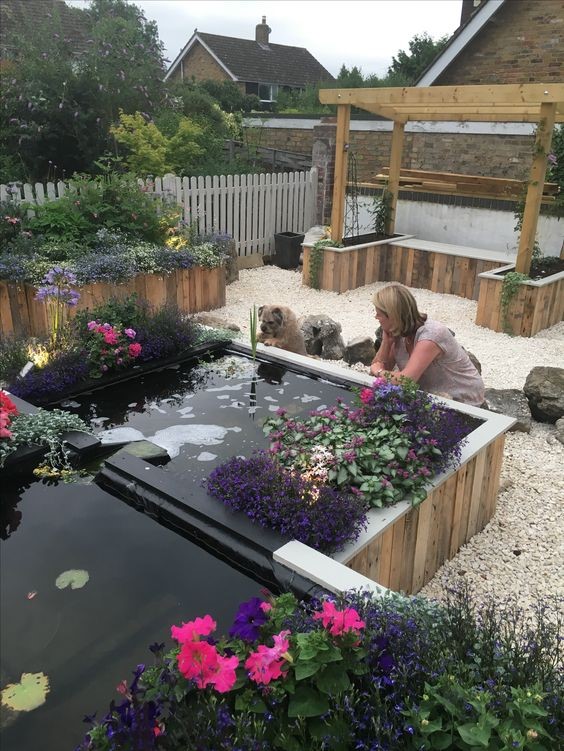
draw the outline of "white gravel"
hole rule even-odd
[[[466,576],[480,598],[490,593],[501,599],[514,594],[524,606],[529,605],[541,594],[564,594],[564,446],[554,438],[554,426],[534,422],[531,434],[509,433],[507,437],[496,514],[485,529],[460,550],[456,557],[445,564],[422,591],[425,596],[441,599],[446,587]],[[564,366],[564,321],[529,338],[513,337],[476,326],[474,322],[477,302],[417,288],[414,294],[422,311],[446,324],[455,331],[457,339],[479,359],[486,387],[521,389],[532,366]],[[253,304],[281,304],[290,306],[298,316],[325,313],[341,324],[344,342],[358,336],[373,336],[376,326],[371,299],[375,291],[385,284],[377,283],[341,294],[310,289],[301,285],[301,273],[267,266],[240,272],[240,280],[227,287],[227,305],[213,313],[238,324],[245,339],[249,337],[249,310]]]

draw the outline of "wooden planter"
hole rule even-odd
[[[446,405],[481,421],[468,437],[467,443],[462,448],[460,466],[435,478],[424,501],[415,508],[408,499],[389,507],[369,510],[367,528],[356,541],[330,559],[295,540],[275,552],[273,559],[333,592],[374,584],[413,595],[430,581],[443,563],[454,557],[463,545],[484,528],[495,513],[505,438],[505,434],[515,422],[513,418],[445,399]],[[292,368],[301,367],[308,375],[341,380],[359,386],[372,384],[372,378],[322,361],[259,345],[260,356],[274,356],[277,363],[292,363]],[[237,343],[237,349],[251,349],[246,343]],[[353,572],[361,576],[355,581]]]
[[[480,274],[480,283],[478,304],[475,323],[498,332],[504,332],[525,337],[533,336],[539,331],[554,325],[564,320],[564,271],[537,281],[530,280],[522,282],[516,295],[510,303],[504,321],[501,309],[501,294],[504,272],[514,270],[514,264],[501,267],[492,272]]]
[[[225,269],[221,267],[210,269],[199,267],[188,269],[176,270],[167,275],[140,274],[122,284],[94,283],[86,285],[79,289],[81,296],[76,307],[68,309],[71,316],[77,311],[104,303],[113,297],[123,299],[136,292],[140,299],[145,299],[157,309],[167,304],[177,305],[182,312],[193,313],[214,309],[225,305]],[[13,334],[17,336],[45,336],[49,331],[46,307],[42,302],[35,300],[36,289],[30,285],[0,281],[0,335],[5,336]]]
[[[478,299],[480,273],[498,267],[504,260],[501,255],[487,251],[419,240],[407,237],[343,248],[323,248],[323,264],[319,276],[319,288],[340,293],[378,281],[385,282],[397,281],[410,287],[428,289],[434,292],[452,294],[471,299]],[[304,245],[303,268],[303,284],[311,287],[310,271],[311,245]]]

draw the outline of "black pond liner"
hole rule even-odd
[[[326,591],[318,585],[280,564],[273,559],[273,553],[293,538],[254,524],[242,513],[232,511],[208,495],[205,489],[197,484],[187,485],[185,481],[160,469],[135,456],[121,453],[107,459],[95,478],[95,482],[107,492],[154,519],[159,523],[185,537],[233,567],[275,591],[292,591],[299,597],[319,596]],[[278,367],[319,380],[319,373],[305,366],[289,365],[284,358],[268,353],[256,357],[258,365]],[[249,350],[234,343],[221,343],[203,349],[197,353],[190,351],[188,360],[198,354],[230,355],[235,354],[249,358]],[[331,382],[339,386],[350,387],[350,381],[331,376]]]
[[[319,596],[324,591],[316,584],[276,562],[273,557],[274,552],[292,539],[252,523],[241,513],[234,512],[208,496],[204,488],[194,484],[187,489],[185,482],[152,466],[148,467],[144,460],[130,455],[120,454],[107,459],[95,479],[96,484],[110,494],[119,498],[164,526],[188,539],[236,569],[275,592],[292,591],[299,597]]]

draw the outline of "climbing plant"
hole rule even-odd
[[[513,334],[508,318],[508,310],[511,303],[517,294],[521,283],[530,279],[528,275],[518,272],[512,271],[505,274],[502,285],[500,299],[501,319],[503,331],[509,334]]]
[[[328,237],[317,241],[311,248],[309,260],[309,274],[310,286],[314,289],[320,289],[320,275],[323,264],[323,258],[324,248],[331,247],[343,247],[343,243],[334,241]]]

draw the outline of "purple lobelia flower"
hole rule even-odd
[[[261,626],[267,622],[268,618],[261,608],[261,604],[263,601],[259,598],[255,597],[241,604],[233,624],[229,632],[230,636],[251,642],[255,641],[259,636]]]

